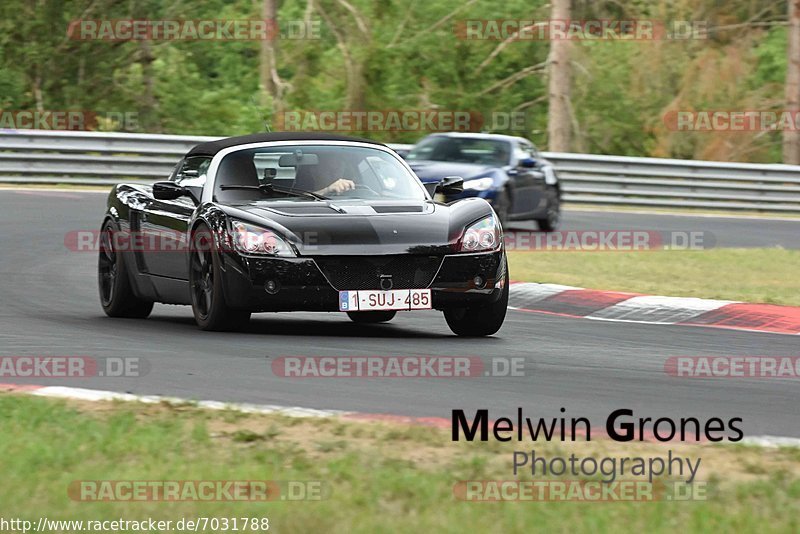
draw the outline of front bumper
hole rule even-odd
[[[223,285],[226,302],[231,307],[255,312],[266,311],[339,311],[339,290],[358,289],[351,287],[337,287],[326,277],[314,257],[288,258],[261,258],[247,257],[232,253],[226,253],[222,255]],[[467,307],[491,303],[499,299],[505,282],[506,267],[505,250],[467,254],[453,254],[442,256],[438,269],[429,284],[415,289],[431,288],[432,304],[434,309]],[[478,287],[475,282],[476,275],[486,280],[482,287]],[[351,261],[360,259],[350,256]]]

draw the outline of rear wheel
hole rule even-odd
[[[509,219],[509,215],[511,207],[511,199],[507,189],[503,189],[498,193],[494,203],[493,202],[493,207],[498,217],[501,227],[505,228]]]
[[[371,324],[387,322],[394,318],[396,314],[396,311],[371,311],[367,312],[348,312],[347,315],[353,322],[364,324]]]
[[[122,253],[114,249],[114,243],[113,234],[116,230],[110,220],[104,223],[100,234],[98,264],[98,286],[102,308],[109,317],[140,318],[147,318],[151,312],[154,302],[136,297],[131,285],[123,255]]]
[[[453,333],[459,336],[468,337],[479,337],[493,335],[501,328],[507,311],[509,292],[509,279],[507,266],[504,281],[504,286],[500,297],[496,302],[480,306],[445,310],[444,315],[448,325]]]
[[[207,227],[201,226],[193,233],[190,257],[190,284],[192,308],[197,325],[203,330],[214,331],[226,331],[243,329],[248,323],[251,315],[250,311],[230,308],[225,301],[222,286],[222,275],[219,263],[219,258],[215,251],[213,236]]]
[[[550,187],[547,192],[548,200],[547,210],[544,218],[535,219],[539,229],[546,232],[551,232],[557,229],[560,219],[560,201],[558,189],[554,187]]]

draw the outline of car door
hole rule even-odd
[[[184,159],[175,170],[171,179],[186,188],[190,194],[172,200],[152,199],[144,212],[141,228],[146,237],[146,246],[143,255],[146,269],[151,275],[183,280],[188,280],[188,256],[186,252],[189,244],[187,235],[189,222],[197,206],[206,178],[206,173],[211,161],[210,157],[198,156]]]
[[[511,168],[508,172],[514,186],[514,198],[511,211],[512,216],[519,217],[534,212],[541,201],[544,191],[544,174],[537,166],[537,162],[534,157],[533,145],[520,141],[515,141],[512,154]]]

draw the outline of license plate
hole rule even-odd
[[[340,291],[339,307],[340,311],[406,310],[431,309],[431,289],[412,289],[410,290],[368,290]]]

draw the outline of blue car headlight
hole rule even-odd
[[[494,179],[490,177],[486,177],[482,178],[472,179],[464,181],[463,187],[465,190],[469,190],[484,191],[489,189],[493,187],[494,183]]]
[[[235,249],[241,253],[249,255],[278,256],[276,257],[296,257],[296,254],[291,246],[281,237],[271,230],[251,225],[234,219],[231,224],[233,232],[232,238]]]
[[[501,244],[501,229],[499,223],[494,215],[490,215],[467,226],[460,241],[459,248],[459,252],[477,252],[495,250],[499,248]]]

